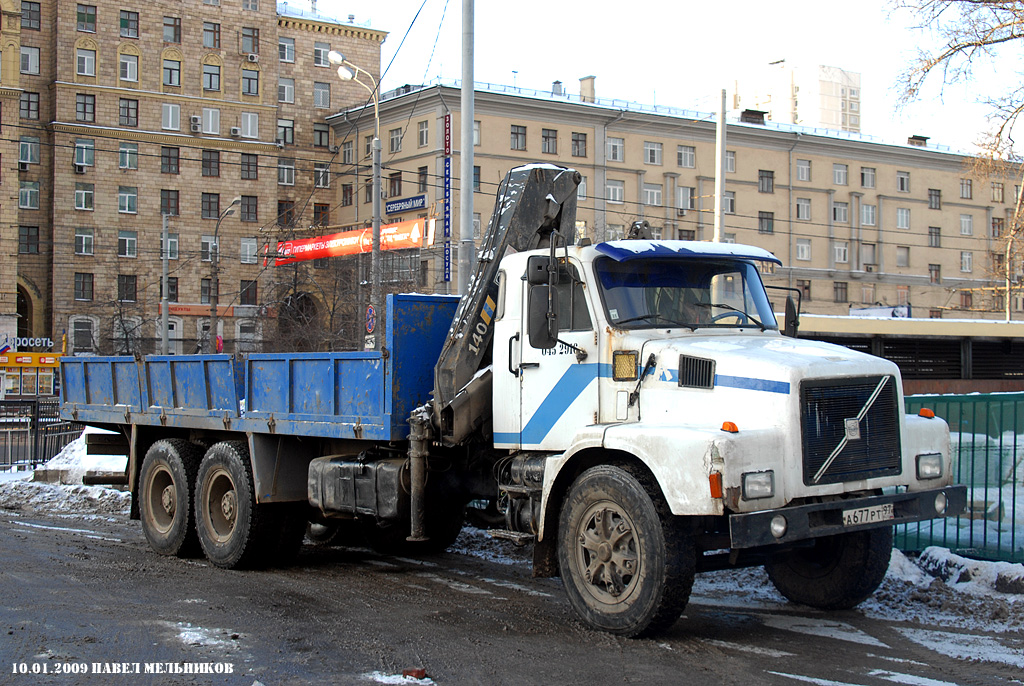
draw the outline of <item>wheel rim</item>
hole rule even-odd
[[[172,474],[165,465],[159,465],[153,472],[149,480],[147,491],[147,496],[150,514],[149,518],[154,528],[161,534],[166,534],[172,527],[177,509],[177,492]]]
[[[209,474],[204,484],[204,496],[205,510],[208,514],[207,529],[212,538],[220,543],[227,541],[234,530],[236,524],[238,512],[238,501],[234,483],[230,475],[226,470],[219,468]]]
[[[627,602],[637,587],[640,569],[640,552],[634,524],[628,515],[616,503],[606,501],[593,504],[582,516],[576,529],[575,561],[584,580],[583,589],[602,604],[613,605]]]

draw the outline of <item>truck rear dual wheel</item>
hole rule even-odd
[[[678,618],[687,604],[695,574],[695,554],[692,538],[678,525],[652,479],[646,472],[630,465],[617,466],[600,465],[583,472],[572,486],[560,516],[558,555],[562,578],[571,605],[584,621],[594,628],[629,637],[652,635],[669,628]]]
[[[839,610],[853,608],[874,593],[884,578],[888,568],[893,544],[893,534],[891,526],[877,529],[847,533],[815,539],[812,547],[795,549],[774,557],[765,567],[769,578],[778,591],[790,601],[825,610]]]
[[[160,439],[150,446],[144,459],[140,473],[139,498],[139,511],[144,534],[151,548],[160,554],[187,557],[200,554],[200,546],[195,527],[192,500],[193,489],[202,456],[200,448],[183,439]]]

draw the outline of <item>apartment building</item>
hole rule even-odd
[[[777,254],[785,264],[765,276],[768,283],[801,289],[805,313],[844,314],[861,307],[910,305],[914,317],[999,318],[1002,312],[1002,253],[1019,181],[1012,178],[975,178],[965,157],[915,138],[899,144],[881,144],[844,132],[826,132],[765,121],[754,112],[727,126],[724,240],[757,245]],[[475,97],[474,209],[477,238],[490,215],[498,183],[512,166],[541,161],[575,167],[584,177],[579,189],[578,234],[596,241],[621,237],[633,221],[646,219],[660,238],[711,240],[716,170],[714,116],[696,112],[567,95],[557,83],[550,93],[498,87],[478,88]],[[389,200],[426,194],[426,209],[388,214],[384,223],[428,215],[440,217],[443,206],[444,128],[447,115],[452,129],[452,245],[458,245],[459,93],[456,84],[423,86],[385,93],[380,109],[385,171],[383,189]],[[441,237],[430,248],[397,251],[389,259],[420,267],[415,277],[422,291],[454,292],[456,258],[446,266]],[[361,224],[368,219],[371,196],[348,190],[341,205],[340,224]],[[370,108],[356,108],[330,119],[341,146],[359,145],[340,122],[373,122]],[[1024,304],[1017,298],[1013,306],[1018,313]],[[340,178],[342,188],[356,182]]]
[[[0,328],[26,338],[51,338],[58,353],[65,339],[67,353],[159,352],[162,255],[167,248],[171,353],[211,349],[211,304],[217,302],[217,331],[227,352],[259,349],[262,340],[276,336],[276,316],[285,308],[288,276],[264,266],[262,253],[281,237],[314,224],[330,224],[335,192],[331,182],[337,147],[325,122],[326,115],[365,101],[366,94],[359,85],[340,81],[326,54],[338,50],[376,75],[385,33],[263,0],[184,0],[175,2],[24,0],[19,6],[3,0],[5,18],[0,62],[1,162],[8,162],[0,179],[0,273]],[[169,240],[162,246],[162,221],[167,217]]]
[[[863,129],[863,93],[860,73],[825,65],[809,65],[795,66],[783,59],[752,70],[752,74],[746,79],[736,82],[733,93],[732,106],[738,111],[747,109],[763,111],[770,121],[860,133]]]

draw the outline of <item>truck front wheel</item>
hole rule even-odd
[[[165,439],[157,441],[148,449],[140,472],[139,503],[140,516],[145,537],[153,550],[161,554],[188,557],[199,553],[199,544],[193,519],[192,492],[202,454],[196,446],[182,439]]]
[[[692,540],[674,519],[651,477],[645,472],[630,465],[616,466],[600,465],[583,472],[573,485],[560,514],[558,552],[561,575],[571,605],[584,621],[594,628],[629,637],[655,634],[668,628],[678,619],[688,601],[695,573],[695,554]]]
[[[823,610],[840,610],[853,608],[874,593],[884,578],[888,568],[893,542],[892,527],[841,534],[814,539],[812,547],[795,549],[776,556],[765,565],[769,578],[779,592],[791,601]]]

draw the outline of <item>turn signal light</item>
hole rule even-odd
[[[930,419],[935,417],[934,411],[928,408],[921,408],[918,413],[919,416]]]
[[[638,351],[615,351],[613,354],[613,381],[632,381],[638,378]]]
[[[717,499],[723,498],[723,485],[722,474],[719,472],[712,472],[709,476],[710,493],[712,498]]]
[[[733,422],[729,421],[725,421],[722,426],[720,430],[732,433],[737,433],[738,429],[737,425]]]

